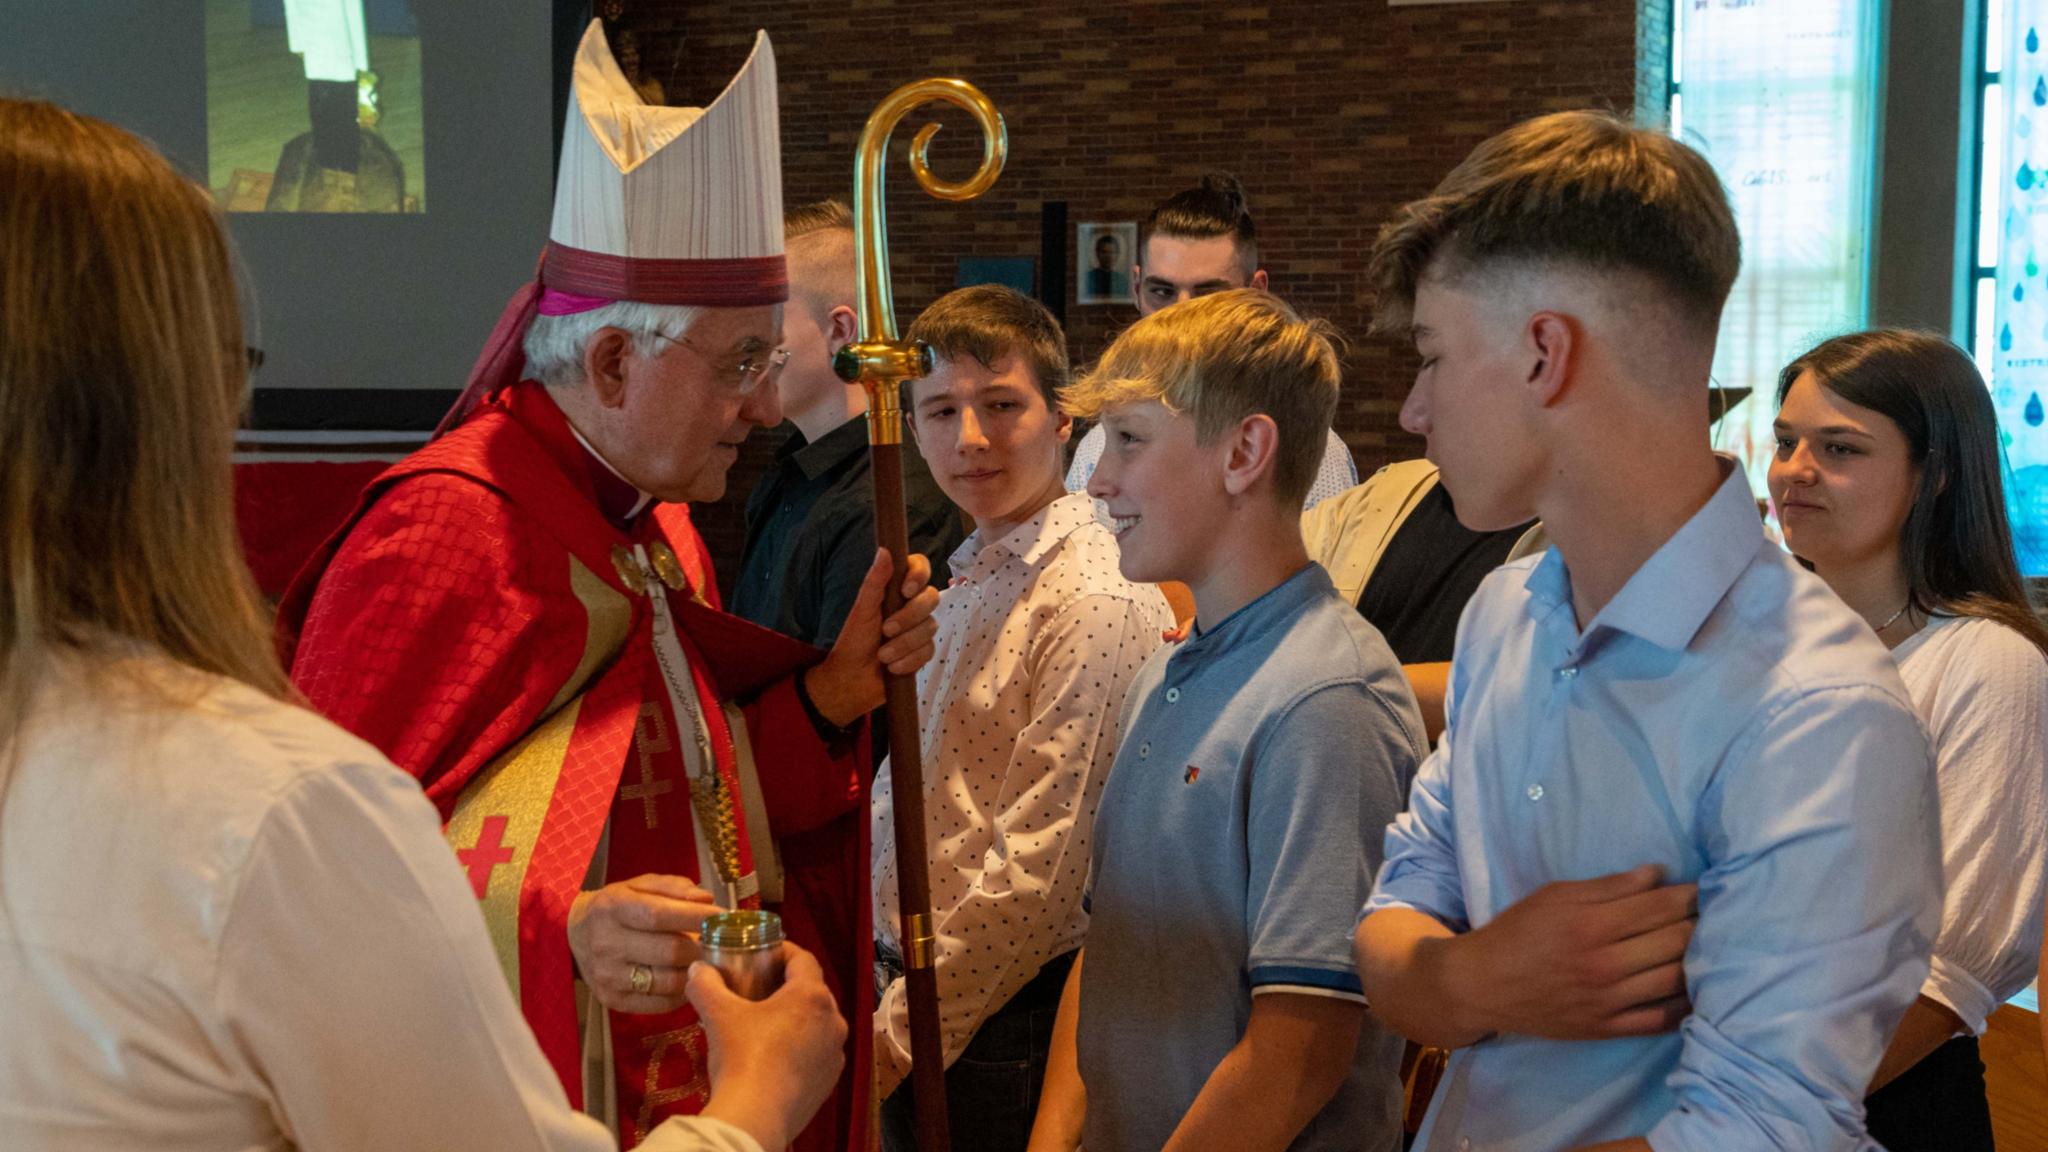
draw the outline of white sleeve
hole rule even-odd
[[[1952,654],[1923,709],[1933,743],[1940,799],[1946,895],[1931,973],[1921,992],[1953,1010],[1972,1035],[1984,1032],[1990,1013],[2033,979],[2041,944],[2043,900],[2048,888],[2048,706],[2048,664],[2030,642],[2005,627],[1989,623],[1971,623],[1970,642]]]
[[[1065,480],[1066,490],[1071,493],[1084,493],[1102,453],[1105,441],[1105,436],[1099,424],[1089,429],[1075,449]]]
[[[1346,443],[1332,430],[1327,437],[1325,450],[1320,462],[1317,475],[1304,501],[1304,513],[1324,500],[1342,493],[1357,485],[1358,477],[1355,462]]]
[[[300,1150],[378,1149],[382,1152],[527,1152],[613,1149],[616,1143],[602,1125],[573,1111],[517,1007],[493,952],[480,911],[439,829],[438,816],[412,779],[385,763],[355,762],[305,777],[281,797],[254,838],[242,882],[225,913],[215,997],[226,1058],[240,1065],[253,1093],[269,1100],[281,1130]]]

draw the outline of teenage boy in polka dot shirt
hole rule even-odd
[[[1055,319],[1037,302],[1006,288],[982,285],[953,292],[924,311],[907,335],[934,348],[935,371],[911,384],[910,426],[919,450],[945,495],[973,519],[975,531],[948,561],[954,578],[936,613],[936,654],[918,678],[941,1026],[955,1149],[996,1152],[1025,1148],[1062,987],[1087,923],[1081,907],[1094,810],[1115,751],[1115,726],[1126,688],[1174,621],[1158,589],[1130,582],[1119,573],[1117,546],[1085,495],[1065,493],[1061,468],[1072,421],[1055,406],[1069,373],[1064,337]],[[874,895],[881,988],[873,1027],[886,1148],[913,1150],[907,1010],[901,978],[891,784],[884,772],[874,795]]]

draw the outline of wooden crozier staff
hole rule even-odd
[[[932,369],[930,347],[898,341],[893,308],[883,190],[883,168],[893,128],[916,107],[938,100],[972,114],[984,134],[981,165],[967,181],[951,184],[932,174],[927,162],[928,143],[941,126],[928,122],[915,136],[909,155],[913,173],[923,190],[941,200],[964,201],[978,197],[995,183],[1007,156],[1007,136],[1002,116],[978,89],[962,80],[933,78],[906,85],[892,92],[868,118],[856,152],[854,189],[860,340],[837,353],[834,370],[844,380],[861,383],[867,393],[877,538],[891,556],[896,576],[886,593],[885,616],[901,606],[900,581],[906,569],[908,545],[901,458],[903,385]],[[937,1002],[917,695],[914,676],[887,676],[887,707],[901,922],[918,1141],[921,1152],[945,1152],[949,1147],[943,1055]]]

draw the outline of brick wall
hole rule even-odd
[[[1247,184],[1274,290],[1353,336],[1336,426],[1364,471],[1420,451],[1395,420],[1414,364],[1408,351],[1364,336],[1370,304],[1362,263],[1374,231],[1395,204],[1424,193],[1476,143],[1519,118],[1579,106],[1625,111],[1636,102],[1640,62],[1660,59],[1656,26],[1639,31],[1638,4],[1662,14],[1666,0],[1517,0],[1392,7],[1383,0],[1165,3],[896,0],[628,0],[618,25],[638,32],[648,72],[665,82],[671,103],[707,102],[742,60],[757,26],[771,33],[780,66],[785,192],[792,201],[849,195],[853,149],[867,114],[894,86],[931,75],[963,76],[983,89],[1008,118],[1009,165],[992,193],[970,204],[944,204],[918,192],[902,158],[904,143],[927,117],[945,125],[931,149],[936,170],[962,177],[978,160],[979,134],[964,116],[938,107],[900,127],[888,175],[894,284],[901,323],[954,284],[957,257],[1037,255],[1042,201],[1066,200],[1071,223],[1140,219],[1152,204],[1214,166],[1236,171]],[[737,565],[739,503],[773,448],[773,437],[757,436],[734,470],[729,500],[698,513],[723,570]],[[1091,359],[1136,313],[1129,305],[1074,307],[1069,284],[1067,322],[1077,364]]]

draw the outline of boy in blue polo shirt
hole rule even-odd
[[[1381,1152],[1400,1146],[1399,1039],[1370,1021],[1351,957],[1349,928],[1379,864],[1383,829],[1398,812],[1425,744],[1420,714],[1391,650],[1306,556],[1297,511],[1315,472],[1335,406],[1340,367],[1324,324],[1307,322],[1263,290],[1243,289],[1197,298],[1143,318],[1112,345],[1095,371],[1062,395],[1070,413],[1100,419],[1107,446],[1087,490],[1113,514],[1125,578],[1187,583],[1197,606],[1190,638],[1152,654],[1128,693],[1119,750],[1096,819],[1085,946],[1068,984],[1033,1139],[1034,1147],[1125,1149],[1260,1147]]]

